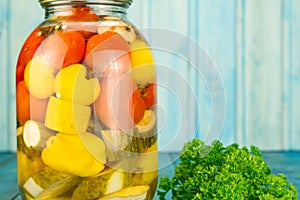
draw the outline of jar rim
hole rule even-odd
[[[38,0],[41,6],[44,7],[58,5],[78,4],[83,4],[81,3],[90,4],[100,4],[107,5],[118,6],[122,7],[127,8],[132,4],[133,0]]]

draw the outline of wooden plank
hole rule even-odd
[[[290,135],[289,140],[290,148],[295,149],[300,149],[300,125],[299,121],[300,117],[300,108],[299,104],[300,100],[300,57],[299,55],[300,51],[300,22],[299,24],[300,18],[300,2],[296,0],[292,0],[290,4],[290,9],[286,11],[286,13],[290,20],[289,44],[289,57],[290,63],[289,61],[290,66],[289,77],[291,81],[291,87],[290,116],[290,122],[291,120],[290,127],[291,125],[290,131]]]
[[[263,152],[263,156],[266,162],[271,169],[273,174],[284,174],[287,178],[287,180],[293,184],[296,188],[299,192],[300,189],[300,170],[299,166],[300,162],[300,153],[299,151],[295,151],[281,152],[272,151],[270,152]],[[298,197],[300,197],[300,193],[298,192]]]
[[[187,58],[182,58],[181,55],[176,54],[176,50],[178,53],[178,48],[183,48],[188,49],[187,44],[182,40],[178,41],[174,38],[180,37],[184,39],[184,36],[187,31],[187,25],[188,15],[178,15],[178,12],[183,10],[187,12],[188,4],[179,0],[167,1],[160,1],[156,0],[151,2],[149,10],[151,11],[151,21],[145,22],[149,25],[144,30],[145,35],[153,49],[157,66],[159,88],[158,93],[159,113],[161,126],[159,127],[160,133],[159,132],[160,147],[164,149],[164,151],[171,151],[182,147],[184,142],[191,138],[190,135],[195,136],[195,130],[190,130],[195,128],[194,121],[194,108],[190,109],[191,103],[188,98],[191,94],[188,82],[187,72],[189,72]],[[169,7],[172,2],[173,9],[165,9],[163,15],[157,15],[156,11]],[[158,39],[162,42],[153,41],[154,38]],[[157,33],[160,32],[160,35],[152,35]],[[175,16],[171,20],[169,16]],[[176,76],[178,80],[174,81]]]
[[[187,39],[199,39],[206,45],[209,52],[214,52],[213,56],[213,60],[219,62],[221,67],[221,72],[225,81],[225,84],[231,104],[227,108],[228,120],[223,131],[227,134],[222,138],[229,142],[234,140],[234,126],[235,112],[234,100],[235,86],[234,47],[233,27],[235,26],[233,1],[222,3],[218,1],[203,2],[194,0],[192,1],[151,1],[151,9],[153,12],[172,5],[172,9],[165,9],[163,15],[159,15],[152,13],[151,27],[163,27],[187,36]],[[173,96],[165,91],[159,91],[159,104],[164,107],[164,112],[173,118],[167,120],[166,126],[161,135],[160,142],[164,144],[168,144],[166,151],[177,150],[181,148],[184,142],[195,137],[198,126],[196,119],[200,118],[200,133],[198,136],[203,138],[207,136],[208,129],[212,123],[211,121],[212,109],[217,113],[219,112],[218,105],[211,105],[211,95],[218,95],[217,91],[208,91],[205,81],[209,81],[213,82],[216,80],[204,80],[191,69],[187,62],[180,59],[175,55],[159,52],[157,61],[159,65],[168,66],[172,72],[184,76],[186,84],[184,88],[181,81],[174,81],[175,78],[170,73],[161,75],[161,71],[158,70],[165,84],[171,89],[182,87],[182,91],[177,94],[181,108],[179,108]],[[171,35],[167,37],[162,42],[178,43],[177,48],[174,44],[174,48],[183,49],[183,48],[191,54],[196,54],[187,45],[172,39]],[[195,95],[198,101],[197,103],[191,103],[188,97],[192,97]],[[200,116],[196,116],[195,109],[199,109]],[[222,123],[216,128],[222,129]],[[182,129],[178,130],[178,123]],[[225,14],[220,11],[226,10]],[[209,88],[215,90],[220,88]],[[172,145],[169,144],[171,140]],[[218,133],[216,139],[218,138]]]
[[[290,44],[291,38],[291,27],[292,23],[291,18],[292,1],[283,1],[282,4],[282,30],[282,52],[283,50],[282,59],[282,90],[283,88],[282,95],[282,115],[283,119],[282,124],[282,131],[283,145],[286,149],[290,149],[291,125],[292,120],[291,117],[291,112],[292,104],[291,106],[292,94],[292,80],[290,76],[291,70],[291,42]]]
[[[144,3],[142,2],[144,1],[134,1],[130,7],[128,11],[128,20],[132,23],[138,28],[142,28],[143,24],[143,16],[142,12]]]
[[[162,67],[164,69],[158,69],[158,81],[164,88],[159,89],[159,103],[161,107],[163,107],[166,125],[160,134],[161,147],[163,146],[165,151],[175,151],[180,149],[185,142],[195,137],[196,132],[195,115],[195,108],[191,106],[196,104],[193,97],[193,89],[188,76],[189,72],[192,71],[188,63],[188,56],[180,53],[180,49],[184,48],[188,52],[188,21],[189,23],[188,13],[190,9],[188,6],[188,1],[174,0],[162,1],[156,0],[153,6],[152,11],[161,10],[161,8],[168,8],[171,4],[173,9],[163,9],[164,15],[158,15],[153,13],[152,27],[157,27],[170,32],[161,35],[164,37],[163,45],[156,46],[159,48],[157,58],[158,68]],[[163,49],[164,45],[170,48]]]
[[[0,181],[0,195],[1,199],[10,199],[18,194],[17,179],[17,173],[16,166],[17,168],[16,161],[16,154],[2,153],[0,155]]]
[[[263,55],[259,58],[266,57],[265,59],[270,61],[274,58],[280,65],[278,71],[276,69],[277,79],[267,84],[270,89],[270,93],[274,92],[277,103],[277,116],[282,114],[282,120],[275,120],[273,124],[265,125],[268,123],[262,122],[260,124],[262,132],[266,126],[273,126],[277,131],[274,140],[281,141],[281,144],[273,145],[271,141],[268,148],[277,149],[299,149],[299,132],[300,127],[297,121],[299,118],[299,107],[296,102],[299,102],[299,76],[296,71],[299,71],[299,58],[297,55],[299,51],[299,40],[298,36],[299,30],[299,3],[297,0],[293,1],[282,1],[281,8],[277,8],[276,16],[271,17],[278,21],[277,28],[273,28],[269,25],[262,25],[262,22],[256,25],[263,27],[266,32],[263,37],[259,32],[257,35],[261,40],[268,35],[272,35],[274,30],[277,36],[273,45],[282,47],[277,49],[277,57],[273,50],[267,53],[261,50],[263,43],[256,41],[256,51]],[[249,122],[249,116],[253,115],[253,109],[255,112],[254,118],[261,114],[273,121],[271,113],[267,114],[266,109],[258,110],[250,107],[252,101],[244,96],[248,93],[249,87],[245,87],[246,79],[253,76],[251,74],[246,76],[246,68],[245,61],[246,57],[250,60],[252,59],[248,51],[245,53],[245,43],[251,42],[248,37],[246,41],[245,25],[249,28],[248,35],[251,34],[253,27],[245,22],[246,13],[250,19],[254,12],[259,16],[268,14],[263,11],[259,12],[256,10],[252,12],[245,13],[245,1],[238,1],[237,10],[238,8],[237,43],[237,64],[238,68],[237,81],[238,94],[237,107],[237,141],[241,144],[246,144],[246,138],[256,137],[259,141],[263,135],[265,138],[261,141],[267,141],[273,137],[271,130],[267,130],[268,134],[263,133],[255,128],[256,122],[247,123],[249,129],[246,129],[246,122]],[[251,70],[252,73],[255,73],[261,83],[266,80],[260,71],[255,72]],[[271,98],[259,98],[267,104]],[[252,83],[248,82],[250,86],[250,92],[253,92]],[[274,89],[273,85],[279,86],[281,88]],[[264,148],[265,144],[260,143],[260,146]],[[270,38],[267,43],[273,43]],[[260,5],[262,10],[265,5]],[[264,63],[264,69],[268,65]],[[251,143],[248,139],[247,145]],[[263,21],[256,18],[256,21]],[[278,51],[282,52],[278,56]],[[257,118],[258,122],[262,118]],[[249,112],[245,115],[247,109]],[[248,64],[248,68],[252,68]],[[269,71],[274,70],[269,68]],[[248,75],[251,72],[247,71]],[[282,10],[280,14],[279,9]],[[277,18],[282,17],[281,20]],[[256,92],[259,93],[258,89]],[[269,21],[264,23],[269,23]]]
[[[193,104],[190,103],[189,109],[194,113],[194,119],[190,118],[191,122],[194,121],[193,126],[199,130],[195,133],[195,137],[199,138],[204,140],[207,135],[209,129],[211,124],[212,116],[212,94],[210,90],[209,90],[207,77],[208,71],[206,70],[211,68],[214,66],[204,66],[203,63],[205,63],[205,59],[201,60],[206,56],[206,60],[210,60],[207,54],[206,49],[203,48],[203,41],[199,41],[200,18],[199,13],[200,5],[200,1],[196,0],[189,0],[188,3],[187,20],[186,24],[188,25],[187,29],[188,31],[187,36],[190,41],[195,41],[197,44],[197,49],[193,49],[192,47],[189,47],[189,55],[188,59],[190,63],[189,69],[187,72],[187,79],[189,80],[190,86],[194,92],[190,95],[195,96],[197,102]]]
[[[138,30],[140,28],[150,27],[151,23],[151,10],[152,12],[151,6],[151,2],[149,1],[134,1],[128,11],[128,18],[133,24],[137,26]]]
[[[9,78],[7,75],[8,75],[7,71],[10,66],[7,65],[8,61],[9,53],[8,49],[9,27],[9,12],[8,8],[9,2],[8,0],[1,0],[0,3],[0,66],[2,66],[0,69],[0,86],[1,84],[0,91],[1,96],[0,101],[0,129],[2,130],[0,136],[0,151],[3,150],[7,150],[8,146],[8,136],[7,113],[7,108],[9,100],[8,97],[8,87],[9,87],[7,83]]]
[[[245,84],[246,96],[245,105],[246,103],[245,114],[246,125],[245,130],[247,145],[253,144],[266,149],[276,149],[285,148],[282,135],[283,128],[282,123],[283,120],[282,115],[282,69],[281,65],[282,61],[281,30],[281,0],[267,0],[263,1],[257,0],[252,1],[246,1],[245,26],[245,68]]]
[[[164,144],[172,144],[165,150],[177,150],[181,148],[184,142],[198,136],[205,138],[211,123],[212,108],[217,114],[220,110],[216,107],[219,105],[210,105],[211,95],[219,95],[217,91],[208,91],[205,81],[210,81],[211,86],[215,81],[214,76],[209,80],[204,80],[196,76],[195,70],[191,70],[191,68],[186,61],[180,60],[177,55],[172,56],[165,53],[160,52],[158,56],[159,64],[170,67],[170,71],[175,73],[167,73],[163,74],[158,70],[165,84],[168,88],[177,92],[177,89],[181,88],[181,92],[174,94],[178,97],[181,108],[175,102],[171,100],[173,96],[165,91],[159,92],[159,104],[164,107],[165,113],[172,116],[169,122],[168,118],[166,126],[171,125],[161,133],[160,142]],[[168,18],[169,21],[177,21],[177,28],[173,28],[174,25],[169,22],[163,25],[166,28],[172,28],[171,30],[180,31],[181,37],[186,31],[188,34],[186,40],[179,41],[177,37],[172,38],[172,34],[160,40],[161,43],[173,43],[172,47],[180,53],[186,52],[192,56],[186,56],[187,60],[192,59],[198,59],[203,57],[196,55],[195,48],[188,47],[189,39],[194,39],[203,38],[203,41],[207,41],[208,45],[213,51],[215,46],[223,46],[226,50],[227,55],[220,59],[220,63],[224,62],[229,65],[227,71],[224,67],[222,72],[227,75],[226,81],[228,91],[234,92],[233,81],[234,83],[234,60],[233,55],[234,46],[232,32],[228,31],[223,25],[221,29],[219,24],[234,25],[234,19],[230,9],[233,2],[219,5],[217,1],[208,3],[201,6],[200,1],[189,1],[185,2],[181,1],[173,1],[172,6],[178,9],[167,9],[165,16],[172,16],[172,19]],[[228,125],[235,119],[230,115],[235,115],[234,106],[228,108],[230,117],[227,119],[230,119],[226,127],[229,129],[233,127]],[[200,135],[196,133],[198,127],[195,110],[200,107]],[[220,11],[224,9],[224,6],[229,9],[226,15],[222,16]],[[217,53],[216,57],[223,54],[223,48],[217,48]],[[195,96],[198,101],[197,103],[191,103],[191,98]],[[220,32],[228,32],[225,36],[219,37]],[[176,75],[182,76],[185,80],[176,79]],[[152,20],[159,24],[162,19]],[[231,136],[234,131],[226,130]],[[220,127],[212,127],[222,129],[223,124],[219,124]],[[230,140],[227,133],[225,139]],[[205,63],[202,61],[196,61],[196,63]],[[235,95],[228,95],[233,99]],[[198,30],[202,31],[199,37]],[[194,28],[198,26],[204,29]],[[221,88],[209,88],[215,90]],[[233,58],[231,61],[227,57]],[[179,131],[178,122],[181,129]],[[225,40],[221,39],[222,37],[227,39]],[[179,10],[181,14],[178,16]],[[191,36],[194,38],[189,38]]]
[[[232,143],[235,139],[236,109],[236,68],[235,61],[236,57],[235,46],[235,29],[236,25],[235,4],[236,1],[231,0],[225,1],[212,0],[208,1],[203,0],[198,2],[198,15],[189,17],[191,21],[198,17],[198,24],[194,24],[194,26],[199,26],[198,30],[199,38],[198,42],[206,49],[209,55],[216,64],[218,70],[222,77],[225,89],[226,99],[226,116],[224,125],[219,123],[219,126],[223,126],[219,137],[215,137],[215,139],[220,139],[226,144]],[[214,112],[221,115],[221,108],[216,105],[211,105]],[[219,95],[220,100],[222,92],[219,87],[217,88],[213,88],[214,95]],[[205,114],[201,119],[205,118],[209,117]],[[216,103],[221,105],[221,101]],[[208,80],[213,82],[216,80]]]
[[[245,75],[246,77],[245,70],[245,0],[241,0],[243,1],[237,1],[236,4],[236,60],[237,74],[236,81],[237,79],[236,86],[237,90],[236,97],[237,98],[236,103],[236,109],[237,107],[236,116],[236,142],[241,145],[243,146],[246,144],[245,131],[245,105],[246,107],[245,98],[246,93],[245,86]]]

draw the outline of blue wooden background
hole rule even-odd
[[[158,82],[162,83],[159,89],[159,111],[162,121],[160,125],[160,149],[168,151],[181,149],[182,143],[194,137],[204,138],[210,134],[214,134],[226,144],[237,142],[242,145],[255,145],[266,150],[300,150],[300,0],[294,0],[135,0],[129,11],[129,18],[138,28],[159,28],[179,35],[183,35],[190,41],[194,41],[203,47],[215,65],[224,85],[225,91],[225,106],[222,107],[222,95],[215,91],[222,92],[222,88],[213,86],[218,82],[214,78],[208,79],[201,75],[197,75],[189,62],[168,52],[155,51],[158,67]],[[31,31],[43,18],[43,11],[36,0],[0,0],[0,141],[0,151],[15,150],[16,145],[15,134],[15,83],[14,78],[17,56],[24,40]],[[220,135],[217,133],[208,133],[212,124],[215,124],[214,112],[219,122]],[[181,78],[184,83],[174,80],[174,74]],[[187,47],[186,52],[191,55],[195,52]],[[174,70],[173,74],[167,73],[166,68]],[[227,111],[223,122],[222,110]],[[183,48],[186,44],[177,44]],[[170,43],[182,42],[174,40]]]

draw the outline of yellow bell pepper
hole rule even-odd
[[[65,173],[71,174],[82,177],[94,176],[103,170],[105,166],[106,160],[105,146],[102,140],[95,135],[87,132],[80,134],[71,134],[59,133],[55,136],[50,137],[47,142],[47,146],[42,152],[42,159],[44,163],[55,170]]]
[[[91,109],[89,106],[73,103],[51,96],[49,100],[49,101],[46,113],[45,124],[47,128],[57,131],[65,133],[75,134],[80,133],[84,133],[87,129],[91,114]]]

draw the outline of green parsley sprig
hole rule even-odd
[[[226,199],[273,200],[271,199],[293,200],[297,199],[297,191],[295,187],[292,183],[288,183],[287,179],[283,174],[275,175],[271,173],[271,169],[267,165],[262,156],[261,152],[258,147],[251,146],[249,151],[248,147],[239,148],[238,144],[234,144],[224,147],[220,141],[216,141],[211,145],[207,145],[199,139],[195,139],[186,143],[180,153],[180,163],[176,166],[173,178],[164,177],[160,179],[159,188],[157,192],[160,200],[166,199],[166,195],[170,192],[173,200],[195,200]]]

